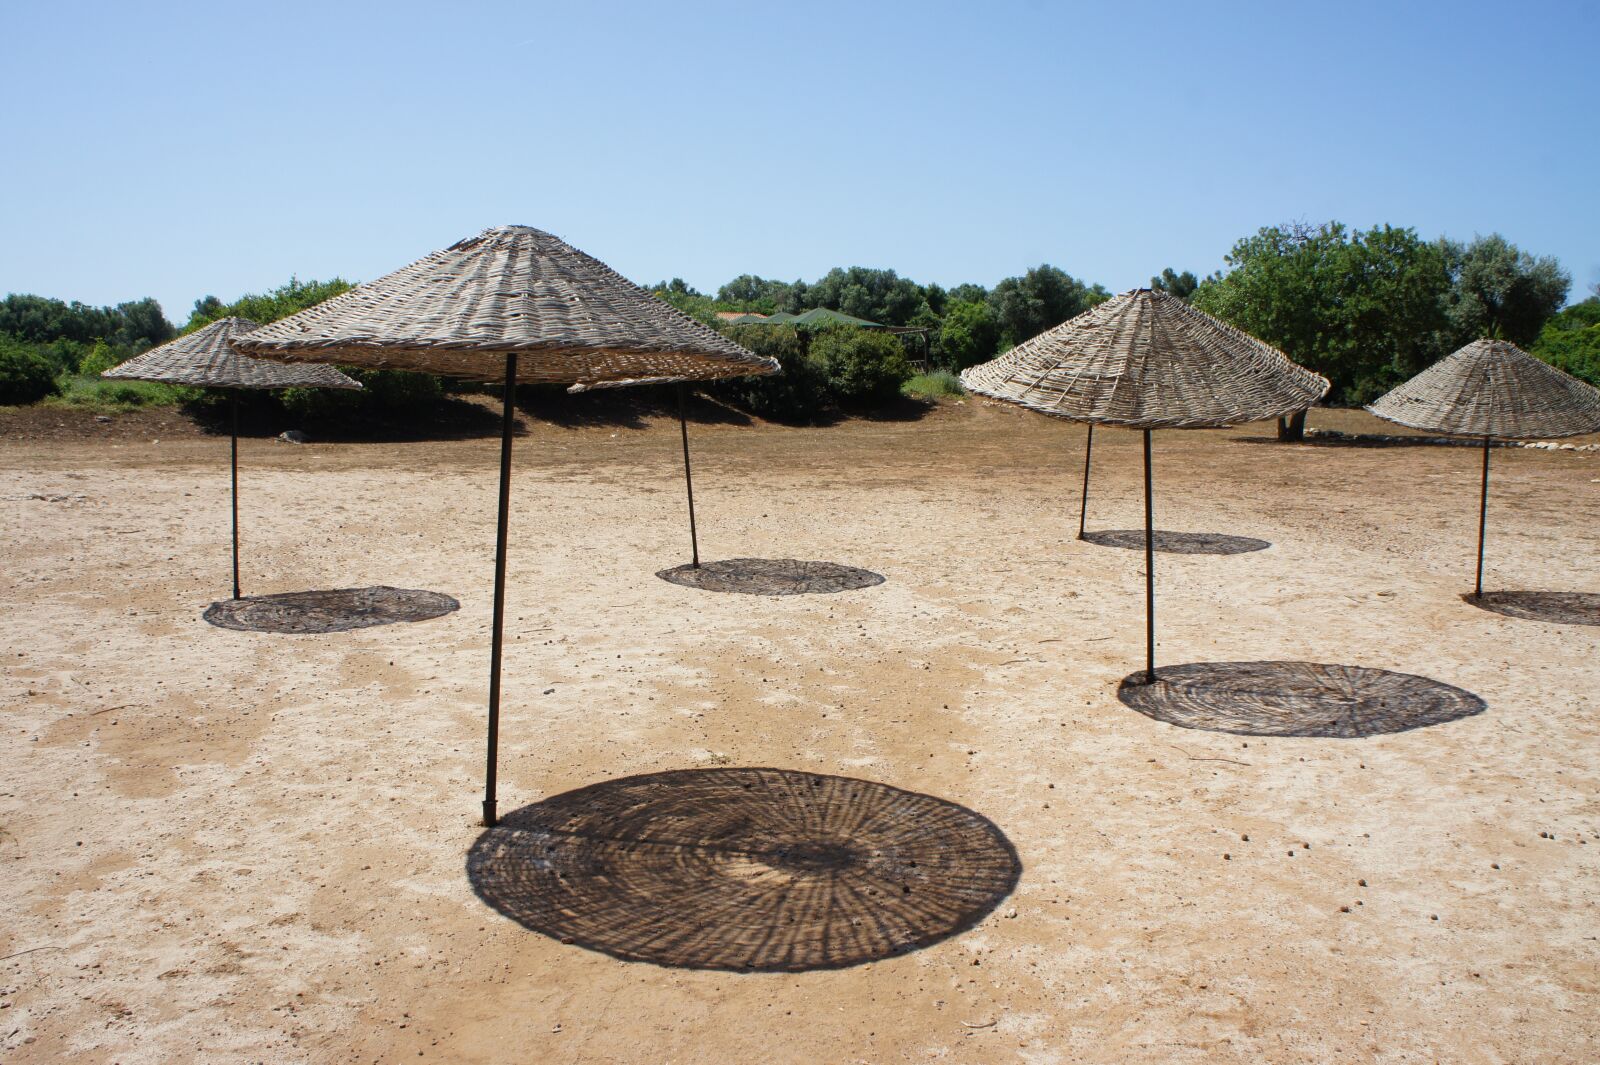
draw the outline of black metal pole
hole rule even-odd
[[[1156,682],[1155,658],[1154,567],[1153,534],[1153,500],[1151,466],[1151,431],[1147,428],[1143,432],[1145,503],[1145,549],[1147,605],[1147,657],[1146,684]]]
[[[1082,541],[1085,537],[1087,504],[1087,493],[1089,485],[1091,455],[1094,424],[1088,422],[1088,431],[1086,436],[1084,474],[1081,499],[1080,524],[1078,539]]]
[[[699,560],[692,483],[690,456],[687,434],[686,415],[686,386],[681,382],[677,385],[678,392],[679,410],[684,466],[688,503],[688,511],[692,552],[692,567],[698,569],[700,565]]]
[[[507,354],[503,401],[501,456],[492,627],[491,660],[488,705],[487,759],[483,822],[486,827],[497,824],[496,795],[498,730],[502,659],[507,541],[517,355]]]
[[[1478,536],[1477,571],[1474,598],[1479,598],[1482,594],[1483,562],[1485,541],[1487,496],[1489,481],[1490,449],[1490,437],[1486,435],[1483,440],[1482,481],[1480,504],[1480,518]]]
[[[232,499],[232,556],[233,578],[233,599],[241,598],[240,579],[238,522],[238,424],[237,397],[230,394],[231,422],[231,477]]]

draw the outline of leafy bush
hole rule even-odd
[[[902,385],[902,394],[915,398],[936,399],[947,396],[954,397],[964,396],[966,393],[955,373],[941,370],[914,376]]]
[[[710,390],[737,406],[773,420],[791,422],[813,422],[829,405],[828,378],[825,369],[809,356],[805,338],[795,327],[784,325],[745,325],[725,328],[725,333],[735,342],[758,354],[776,358],[782,371],[775,375],[736,378],[716,383]]]
[[[1600,388],[1600,296],[1596,296],[1569,307],[1557,314],[1545,324],[1537,341],[1530,352],[1557,368]]]
[[[113,368],[121,361],[113,350],[103,340],[96,340],[87,353],[83,355],[76,369],[80,375],[96,377]]]
[[[309,421],[327,420],[356,415],[388,414],[393,415],[415,415],[436,403],[444,394],[440,378],[426,374],[389,370],[363,370],[341,366],[342,371],[363,384],[363,391],[307,388],[287,389],[281,395],[283,410],[293,418]]]
[[[901,387],[912,375],[912,369],[901,344],[894,336],[876,331],[844,327],[820,331],[814,335],[809,352],[810,359],[819,363],[826,373],[830,390],[842,405],[867,406],[890,402],[899,396]]]
[[[139,407],[173,405],[190,400],[197,395],[197,390],[138,380],[109,380],[96,376],[79,375],[62,379],[61,395],[49,400],[55,405],[96,410],[121,411]]]
[[[994,313],[986,303],[973,301],[953,301],[948,307],[937,336],[937,359],[940,364],[957,371],[989,360],[994,356],[1000,341],[1000,327]]]
[[[30,345],[0,335],[0,405],[22,405],[36,402],[56,392],[55,370],[50,361],[40,354]]]

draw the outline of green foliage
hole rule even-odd
[[[122,360],[118,358],[116,353],[103,341],[97,340],[92,347],[82,358],[77,368],[78,373],[88,376],[98,376],[118,365]]]
[[[1087,286],[1058,268],[1046,264],[1029,270],[1020,277],[1012,277],[1001,281],[989,295],[988,303],[998,323],[1002,340],[1009,346],[1019,344],[1110,298],[1110,293],[1101,286]]]
[[[795,297],[802,309],[823,307],[882,325],[907,326],[926,300],[923,289],[913,281],[898,276],[894,270],[851,267],[833,269],[812,285],[796,287]]]
[[[936,361],[949,369],[960,370],[986,361],[995,356],[1000,340],[1000,328],[995,314],[986,302],[962,301],[950,302],[937,334]]]
[[[649,291],[684,314],[705,324],[715,326],[718,321],[716,315],[718,311],[736,309],[722,305],[691,287],[679,277],[669,282],[660,282],[650,287]]]
[[[891,401],[899,395],[901,385],[913,375],[902,345],[895,337],[879,331],[842,327],[816,332],[808,355],[825,369],[830,390],[843,406],[871,406]]]
[[[1151,278],[1150,288],[1164,291],[1187,302],[1199,285],[1199,281],[1191,271],[1179,273],[1169,267],[1164,269],[1161,275]]]
[[[223,304],[214,296],[207,296],[197,301],[183,332],[191,332],[223,317],[240,317],[265,325],[316,305],[353,288],[353,284],[339,277],[324,281],[300,281],[292,276],[288,283],[263,294],[247,294],[230,304]]]
[[[56,369],[49,360],[38,352],[34,346],[0,335],[0,405],[22,405],[36,402],[56,392]]]
[[[100,308],[27,294],[9,294],[0,304],[0,332],[29,344],[47,345],[62,339],[84,345],[100,339],[131,356],[172,338],[176,333],[171,323],[166,320],[158,303],[150,298]]]
[[[89,375],[76,375],[61,379],[61,394],[47,400],[53,405],[107,412],[119,412],[147,406],[171,406],[195,400],[199,394],[198,390],[139,380],[111,380]]]
[[[1535,257],[1517,248],[1497,233],[1475,238],[1469,246],[1447,240],[1439,242],[1450,268],[1453,284],[1448,303],[1448,313],[1457,345],[1482,337],[1497,337],[1526,348],[1537,339],[1544,324],[1564,304],[1572,280],[1553,257]]]
[[[723,330],[729,338],[759,355],[775,358],[781,367],[781,373],[766,376],[734,378],[712,384],[711,390],[735,405],[770,419],[793,423],[816,422],[830,402],[826,369],[810,358],[805,337],[793,326],[744,325],[729,327]]]
[[[1242,329],[1285,352],[1292,359],[1327,376],[1334,385],[1332,398],[1352,402],[1368,401],[1447,352],[1445,298],[1451,285],[1441,246],[1421,241],[1412,230],[1383,226],[1353,233],[1337,222],[1319,226],[1268,227],[1238,242],[1227,257],[1228,271],[1201,284],[1192,296],[1193,305]]]
[[[349,416],[415,416],[424,413],[444,396],[441,379],[432,375],[393,370],[371,370],[340,366],[342,371],[363,384],[363,390],[302,388],[288,389],[280,393],[283,409],[290,417],[305,421],[326,421]]]
[[[967,394],[956,374],[945,370],[939,370],[913,376],[902,385],[902,394],[909,397],[934,400],[945,397],[959,397]]]
[[[715,300],[731,309],[766,314],[771,314],[785,309],[793,313],[801,308],[790,304],[791,294],[796,287],[805,287],[799,282],[789,283],[745,273],[720,287]]]
[[[1530,351],[1539,358],[1592,385],[1600,388],[1600,294],[1565,309],[1554,316],[1546,323]]]

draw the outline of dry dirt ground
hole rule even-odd
[[[241,445],[245,593],[388,584],[456,595],[462,609],[437,620],[306,637],[230,631],[200,621],[207,603],[227,597],[226,440],[136,421],[53,439],[0,425],[0,1061],[21,1062],[1576,1062],[1600,1059],[1600,652],[1600,628],[1515,620],[1466,605],[1476,528],[1478,455],[1470,449],[1271,445],[1266,427],[1155,435],[1158,527],[1261,537],[1272,549],[1227,557],[1158,555],[1162,662],[1275,659],[1352,664],[1421,674],[1480,695],[1482,714],[1372,738],[1264,738],[1179,728],[1125,708],[1116,685],[1142,661],[1142,554],[1075,541],[1082,428],[973,402],[918,419],[812,428],[693,425],[703,554],[832,560],[884,574],[882,586],[832,595],[767,598],[687,590],[653,576],[687,556],[676,425],[531,427],[516,445],[500,808],[633,774],[708,766],[775,766],[881,782],[962,804],[1002,829],[1023,866],[1015,891],[973,928],[922,949],[854,967],[795,973],[728,973],[622,961],[508,921],[475,896],[464,861],[478,828],[496,481],[494,438],[382,444]],[[1600,453],[1496,452],[1487,586],[1600,591]],[[1098,433],[1091,528],[1134,528],[1141,519],[1137,436]],[[1364,415],[1317,412],[1312,423],[1382,430]]]

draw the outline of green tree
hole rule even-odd
[[[900,326],[908,325],[926,299],[922,287],[891,270],[860,267],[833,268],[821,279],[795,294],[805,309],[824,307],[883,325]]]
[[[719,288],[716,297],[718,302],[739,310],[765,314],[770,314],[784,309],[792,291],[799,282],[791,283],[761,278],[755,275],[743,274]]]
[[[1532,257],[1498,234],[1478,236],[1468,245],[1446,240],[1440,242],[1451,272],[1453,283],[1448,309],[1455,340],[1461,345],[1481,337],[1497,337],[1526,348],[1538,338],[1545,322],[1563,306],[1572,280],[1554,257]]]
[[[1600,388],[1600,292],[1595,296],[1573,305],[1558,313],[1547,321],[1530,352],[1548,363]]]
[[[1179,273],[1168,267],[1163,270],[1161,275],[1151,278],[1150,288],[1164,291],[1187,302],[1199,285],[1199,281],[1191,271]]]
[[[56,374],[51,362],[36,351],[35,346],[0,334],[0,405],[21,405],[33,403],[56,392]]]
[[[1008,346],[1019,344],[1071,318],[1108,298],[1111,294],[1099,285],[1090,287],[1056,267],[1045,264],[1028,270],[1023,276],[1003,279],[988,296],[988,303],[998,323],[1002,340]]]
[[[1413,230],[1386,226],[1351,233],[1340,223],[1268,227],[1238,242],[1226,258],[1227,271],[1202,283],[1191,297],[1194,305],[1284,351],[1290,358],[1330,378],[1334,398],[1348,402],[1365,402],[1445,353],[1445,300],[1451,285],[1442,248],[1419,239]],[[1304,412],[1280,424],[1280,438],[1299,439],[1304,425]]]
[[[338,277],[323,281],[302,281],[292,276],[289,282],[265,293],[244,295],[230,304],[222,304],[214,297],[206,297],[196,302],[184,332],[191,332],[223,317],[240,317],[265,325],[317,305],[355,287],[352,283]]]
[[[809,354],[826,372],[830,390],[840,403],[849,406],[872,406],[891,402],[899,396],[901,385],[912,376],[912,369],[901,344],[894,336],[875,330],[859,329],[846,326],[818,331],[812,339]]]
[[[793,423],[816,422],[830,403],[826,368],[809,356],[806,339],[797,328],[787,325],[745,325],[725,328],[724,333],[735,342],[758,354],[775,358],[781,367],[779,374],[733,378],[711,384],[709,390],[741,408],[774,420]]]
[[[956,371],[987,361],[995,355],[1000,341],[999,324],[993,312],[985,301],[956,301],[950,303],[938,333],[937,346],[937,361],[943,366]]]

